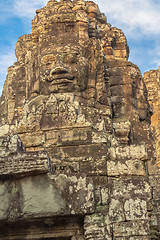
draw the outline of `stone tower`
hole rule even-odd
[[[7,240],[45,239],[50,240],[118,240],[159,239],[160,217],[159,205],[160,201],[160,171],[156,164],[154,143],[150,126],[150,119],[152,111],[148,101],[146,87],[138,67],[132,63],[128,61],[129,49],[123,32],[107,23],[105,15],[101,13],[97,5],[91,1],[77,0],[50,0],[46,7],[36,11],[36,16],[32,23],[32,33],[19,38],[15,50],[17,61],[13,66],[9,68],[0,102],[0,239]]]

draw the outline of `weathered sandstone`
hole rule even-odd
[[[44,8],[36,11],[36,15],[32,23],[32,33],[19,38],[15,48],[17,62],[9,68],[0,102],[0,227],[0,239],[6,240],[31,239],[84,240],[139,240],[159,239],[160,219],[160,211],[159,207],[160,199],[160,170],[157,165],[153,138],[150,123],[152,111],[148,101],[147,90],[139,69],[136,65],[128,61],[129,53],[129,48],[123,32],[107,23],[105,15],[101,13],[97,5],[91,1],[77,0],[64,0],[58,1],[50,0]]]
[[[159,126],[160,120],[160,116],[159,118],[160,112],[159,108],[160,104],[159,93],[159,83],[160,73],[160,69],[157,70],[151,70],[145,73],[144,74],[144,79],[147,87],[148,93],[148,99],[153,111],[153,114],[151,118],[151,126],[153,133],[154,131],[154,136],[156,144],[157,166],[158,165],[160,168],[160,146],[159,148],[160,142],[160,130]]]

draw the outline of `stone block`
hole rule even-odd
[[[11,203],[10,202],[10,195],[7,189],[9,189],[8,183],[6,182],[4,183],[0,181],[0,219],[2,220],[6,218],[7,218],[8,212],[7,214],[7,210],[9,209]]]
[[[16,178],[19,177],[30,175],[46,173],[48,172],[50,167],[50,163],[47,154],[44,152],[24,152],[20,153],[16,154],[18,155],[13,156],[0,160],[0,167],[1,165],[0,172],[0,179],[2,179],[12,177]]]
[[[150,233],[149,226],[149,222],[147,221],[142,220],[138,220],[136,221],[132,221],[116,223],[113,224],[113,234],[114,238],[119,237],[131,237],[136,236],[134,237],[146,236],[148,237]]]
[[[52,175],[48,176],[43,174],[35,176],[27,177],[14,181],[0,181],[0,220],[18,219],[37,218],[49,216],[65,215],[72,214],[70,215],[91,213],[94,209],[94,204],[93,185],[91,181],[84,176],[80,175],[75,175],[69,176],[62,174],[56,176]]]
[[[58,175],[58,174],[62,173],[63,174],[79,173],[80,171],[79,162],[73,162],[61,161],[58,159],[52,159],[51,162],[51,172]]]
[[[160,199],[156,200],[152,200],[153,208],[153,213],[158,215],[159,214],[160,216]]]
[[[113,198],[110,200],[109,207],[109,211],[107,215],[105,217],[105,221],[106,225],[108,225],[115,222],[121,222],[125,221],[125,215],[123,206],[123,202],[122,202],[119,200]]]
[[[116,122],[113,122],[113,127],[116,138],[117,137],[121,138],[126,137],[128,138],[129,136],[129,134],[131,130],[131,125],[130,121],[126,120],[127,121],[122,121],[118,120],[120,121],[117,120]]]
[[[150,176],[149,179],[150,184],[152,188],[153,194],[153,199],[156,200],[160,199],[160,175],[153,175],[155,176]]]
[[[146,200],[144,200],[140,198],[139,199],[137,198],[133,198],[126,200],[124,204],[125,219],[128,221],[131,220],[143,219],[144,220],[148,219],[147,207],[147,203]]]
[[[91,135],[90,130],[86,128],[82,129],[78,128],[75,128],[71,129],[63,129],[56,131],[57,130],[50,131],[46,131],[46,140],[44,146],[47,147],[51,146],[52,145],[59,145],[57,146],[64,145],[74,145],[81,144],[85,142],[91,142],[91,136],[89,140],[89,135]]]
[[[92,132],[92,142],[95,143],[107,143],[108,137],[106,132]]]
[[[9,132],[9,125],[4,125],[0,127],[0,138],[2,136],[6,136]]]
[[[84,231],[85,239],[105,239],[106,229],[104,223],[104,216],[101,214],[100,214],[97,213],[93,214],[89,216],[87,215],[84,220]]]
[[[88,215],[86,216],[84,221],[85,227],[86,228],[91,228],[93,224],[94,225],[97,225],[97,227],[103,227],[105,226],[104,215],[103,215],[100,213],[93,213],[95,214]]]
[[[102,187],[100,188],[105,189],[107,188],[108,189],[108,178],[105,176],[94,176],[92,177],[93,181],[95,187]],[[103,190],[105,191],[107,190]],[[108,190],[106,191],[108,192]]]
[[[109,189],[104,187],[101,187],[101,199],[102,203],[100,204],[105,205],[107,205],[108,204],[110,200],[109,199]]]
[[[123,160],[108,160],[107,163],[107,175],[110,176],[116,176],[127,175],[131,175],[136,176],[134,175],[141,176],[146,176],[146,171],[145,167],[144,162],[137,159],[133,160],[125,160],[121,159]]]
[[[1,137],[0,140],[0,156],[1,158],[5,158],[11,155],[14,155],[18,153],[19,152],[23,152],[25,150],[21,141],[18,135],[10,135],[12,136]]]
[[[152,176],[156,175],[160,175],[160,169],[157,165],[155,157],[154,159],[147,161],[147,166],[149,176],[150,175],[154,175]]]
[[[70,159],[71,158],[78,158],[78,157],[82,158],[82,157],[86,158],[90,157],[99,158],[99,156],[107,156],[108,154],[108,149],[106,148],[106,144],[92,144],[88,145],[88,144],[86,145],[79,145],[78,147],[76,146],[68,146],[60,147],[59,150],[62,154],[63,157],[66,158]]]
[[[140,161],[147,160],[148,158],[147,153],[145,145],[138,145],[140,146],[135,145],[132,145],[128,146],[119,146],[115,148],[110,148],[109,151],[111,159],[113,160],[117,159],[118,160],[126,159],[125,160],[129,159],[138,160],[142,160]]]
[[[32,147],[41,146],[43,145],[45,141],[45,137],[44,133],[38,132],[39,133],[34,132],[36,133],[28,133],[27,135],[25,134],[19,134],[20,137],[23,143],[26,148]]]
[[[108,187],[109,187],[110,195],[111,198],[118,199],[124,202],[124,204],[126,200],[133,199],[137,199],[150,200],[151,198],[151,190],[150,186],[146,180],[142,177],[141,180],[139,176],[139,178],[134,177],[130,178],[130,177],[127,178],[123,177],[125,178],[121,178],[115,179],[109,178]]]
[[[132,236],[134,237],[117,237],[112,239],[115,240],[150,240],[151,239],[150,236],[139,236],[141,237],[137,236]]]
[[[80,171],[86,173],[84,174],[93,175],[107,175],[107,173],[106,158],[104,155],[102,158],[98,158],[97,156],[97,158],[93,157],[92,160],[93,161],[81,161],[80,164]],[[94,165],[93,163],[94,161]]]

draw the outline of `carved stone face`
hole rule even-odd
[[[85,90],[87,86],[88,72],[88,60],[83,56],[81,48],[76,46],[77,47],[69,46],[70,45],[63,47],[64,46],[57,47],[59,46],[52,46],[53,51],[51,48],[45,49],[41,56],[42,56],[40,62],[40,74],[42,86],[43,86],[42,89],[45,88],[51,93],[61,92],[59,93],[68,92],[80,92]]]

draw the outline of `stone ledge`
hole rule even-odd
[[[50,163],[49,160],[47,153],[43,151],[35,152],[25,152],[25,150],[21,141],[21,140],[18,135],[10,135],[12,136],[1,137],[0,140],[0,179],[8,178],[13,177],[31,175],[35,174],[46,173],[48,172]]]
[[[89,214],[95,210],[94,192],[94,188],[92,180],[88,178],[83,174],[68,175],[62,174],[55,176],[51,174],[40,174],[42,175],[30,176],[26,177],[15,180],[0,181],[0,221],[11,221],[39,218],[47,217],[73,215],[79,214],[80,215]]]
[[[43,152],[20,152],[22,153],[18,153],[17,155],[6,158],[0,159],[0,177],[1,179],[13,176],[23,176],[30,175],[34,174],[47,173],[49,168],[49,160],[47,156],[47,153]]]
[[[124,147],[120,146],[116,147],[117,148],[112,147],[109,149],[109,153],[111,158],[111,160],[120,160],[125,159],[123,160],[132,159],[137,159],[143,161],[148,160],[148,157],[145,145],[131,145],[129,146]]]

